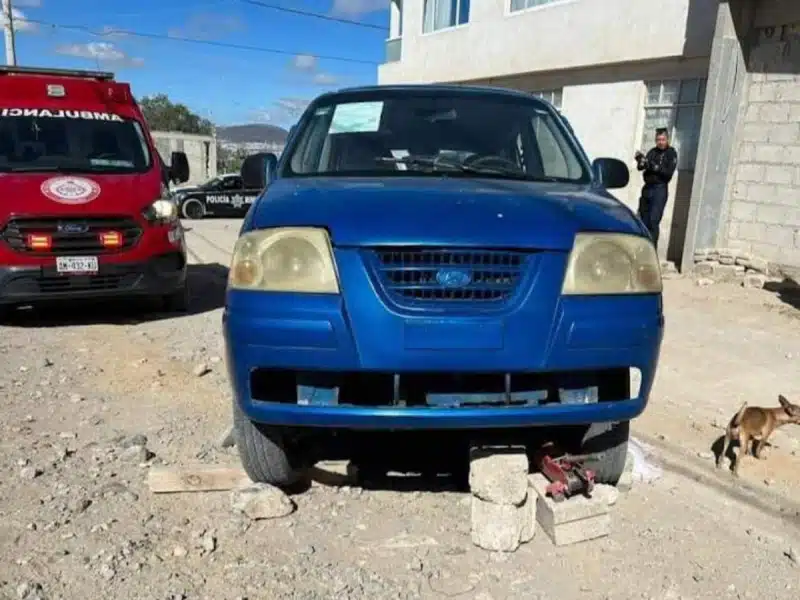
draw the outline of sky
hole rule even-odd
[[[376,83],[378,63],[382,62],[389,21],[387,0],[138,0],[132,3],[104,0],[11,0],[15,16],[17,65],[24,66],[105,70],[114,72],[118,80],[131,83],[135,97],[163,93],[219,125],[260,122],[285,126],[294,122],[301,107],[320,93],[342,87]],[[277,6],[370,24],[372,28],[284,12],[263,5]],[[250,49],[234,48],[226,45],[246,46]],[[186,42],[186,38],[206,43]]]

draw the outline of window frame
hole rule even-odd
[[[684,77],[682,78],[668,78],[647,80],[643,81],[645,93],[642,114],[642,134],[641,139],[642,151],[646,152],[653,146],[654,134],[652,127],[647,127],[648,111],[670,110],[670,115],[667,125],[671,145],[678,151],[678,170],[695,171],[700,133],[702,125],[702,116],[707,90],[707,78],[701,77]],[[693,138],[694,149],[690,147],[689,152],[684,146],[684,140],[678,139],[678,146],[674,142],[681,109],[690,109],[699,112],[699,118]],[[664,102],[664,83],[677,83],[677,94],[674,102]],[[697,83],[698,87],[693,101],[685,101],[681,99],[684,87],[688,83]],[[650,104],[651,86],[659,84],[659,100],[655,103]]]
[[[544,3],[525,7],[525,8],[516,9],[512,8],[513,0],[506,0],[505,5],[505,12],[507,17],[522,15],[537,11],[574,3],[579,0],[550,0]]]
[[[560,87],[558,88],[554,88],[531,91],[530,93],[537,98],[549,102],[557,111],[561,112],[563,104],[563,94],[564,88]],[[555,102],[556,96],[558,99],[558,103]]]
[[[435,4],[439,2],[451,2],[454,0],[423,0],[422,4],[423,8],[421,16],[421,35],[424,36],[436,34],[441,32],[448,31],[468,26],[470,22],[471,6],[472,0],[455,0],[455,22],[445,27],[435,28],[435,24],[432,24],[430,30],[426,30],[426,10],[429,3]],[[466,18],[464,22],[460,23],[458,21],[461,15],[462,4],[466,2],[467,6]]]

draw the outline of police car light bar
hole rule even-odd
[[[109,72],[93,71],[62,69],[54,69],[31,67],[7,66],[0,66],[0,75],[23,75],[27,74],[34,75],[48,75],[60,77],[70,77],[90,79],[101,81],[114,81],[114,74]]]

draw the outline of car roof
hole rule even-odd
[[[434,94],[457,93],[467,95],[483,96],[487,97],[500,95],[506,97],[538,101],[544,104],[543,100],[529,92],[507,88],[485,85],[437,84],[401,84],[349,87],[322,94],[318,99],[378,92],[417,92],[422,91]]]

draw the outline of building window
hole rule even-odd
[[[533,95],[539,98],[547,101],[551,103],[556,109],[560,111],[562,107],[562,89],[558,89],[550,90],[536,91],[532,92]]]
[[[515,12],[544,5],[562,1],[563,0],[511,0],[510,9],[511,12]]]
[[[461,25],[468,23],[469,17],[470,0],[425,0],[424,6],[423,25],[423,33],[427,33]]]
[[[706,79],[646,81],[647,96],[645,107],[642,151],[646,151],[654,145],[655,130],[663,126],[670,132],[671,143],[677,150],[679,158],[678,169],[694,170],[698,145],[706,87]]]

